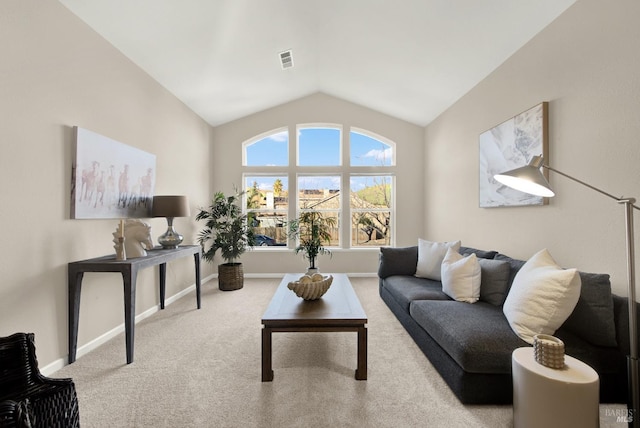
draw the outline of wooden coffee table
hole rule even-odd
[[[277,332],[357,332],[357,368],[355,372],[355,380],[367,380],[367,317],[346,274],[332,274],[333,280],[331,287],[320,299],[313,301],[306,301],[296,296],[292,291],[287,288],[288,283],[299,279],[302,274],[286,274],[276,291],[262,319],[262,378],[263,382],[272,381],[274,376],[272,368],[272,333]]]

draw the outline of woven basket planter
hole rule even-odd
[[[240,289],[243,287],[243,282],[244,276],[242,263],[227,263],[218,265],[218,275],[219,289],[223,291],[228,291]]]

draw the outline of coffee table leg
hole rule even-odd
[[[357,369],[355,375],[355,380],[367,380],[367,330],[365,326],[363,326],[358,328],[358,341],[357,352],[358,356]]]
[[[274,376],[272,368],[272,332],[271,328],[265,327],[262,330],[262,381],[265,382],[272,381]]]

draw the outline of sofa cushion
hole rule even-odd
[[[393,247],[380,247],[380,262],[378,270],[378,276],[381,278],[385,278],[392,275],[409,275],[413,276],[415,274],[418,256],[418,246],[414,246],[410,247],[401,247],[397,248]]]
[[[582,284],[580,296],[574,310],[561,328],[571,332],[594,345],[615,347],[617,344],[614,317],[613,300],[609,275],[579,272]]]
[[[537,334],[546,334],[553,335],[558,328],[562,325],[573,311],[580,295],[580,277],[576,269],[562,269],[554,260],[545,248],[532,256],[519,271],[516,276],[503,306],[503,311],[514,332],[527,342],[533,344],[533,337]]]
[[[453,249],[449,248],[441,265],[442,291],[454,300],[470,303],[474,303],[479,300],[480,292],[481,274],[480,265],[475,254],[467,256],[463,256]]]
[[[507,261],[510,265],[509,288],[512,284],[515,276],[522,267],[526,262],[526,261],[515,259],[500,253],[499,253],[493,258],[496,260],[500,260]]]
[[[394,275],[383,279],[383,286],[392,296],[404,310],[408,312],[411,301],[424,299],[433,300],[451,300],[442,290],[441,282],[437,281],[401,275]]]
[[[498,373],[509,374],[511,370],[511,354],[514,349],[527,345],[511,329],[500,308],[484,302],[478,302],[472,305],[454,301],[433,301],[421,300],[412,302],[410,306],[410,313],[413,318],[465,371],[475,373]]]
[[[448,248],[451,248],[457,251],[460,247],[461,241],[449,242],[433,242],[421,239],[419,239],[418,248],[418,258],[415,276],[418,277],[441,281],[441,265]]]
[[[504,260],[487,259],[479,258],[478,260],[481,270],[481,283],[479,299],[495,306],[501,306],[506,298],[509,289],[510,267],[510,263]]]
[[[469,247],[461,246],[458,252],[463,255],[467,255],[474,254],[479,258],[488,259],[493,259],[499,252],[491,250],[489,251],[481,250]]]

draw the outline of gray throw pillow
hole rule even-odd
[[[490,251],[481,250],[470,247],[467,247],[461,246],[458,252],[463,255],[467,255],[474,254],[479,258],[492,259],[498,254],[497,251],[490,250]]]
[[[568,331],[597,346],[604,346],[613,347],[617,346],[612,295],[609,275],[579,272],[582,283],[581,293],[577,304],[573,312],[559,329]]]
[[[509,262],[502,260],[497,260],[478,258],[481,270],[480,300],[491,304],[495,306],[501,306],[504,302],[508,293],[509,288],[510,268]]]
[[[415,274],[418,256],[418,246],[413,246],[411,247],[380,247],[380,260],[378,272],[378,276],[381,278],[385,278],[392,275],[409,275],[413,276]]]
[[[526,262],[526,261],[515,259],[500,253],[499,253],[493,258],[496,260],[502,260],[507,261],[510,265],[510,272],[509,283],[508,287],[510,288],[516,275],[518,272]]]

